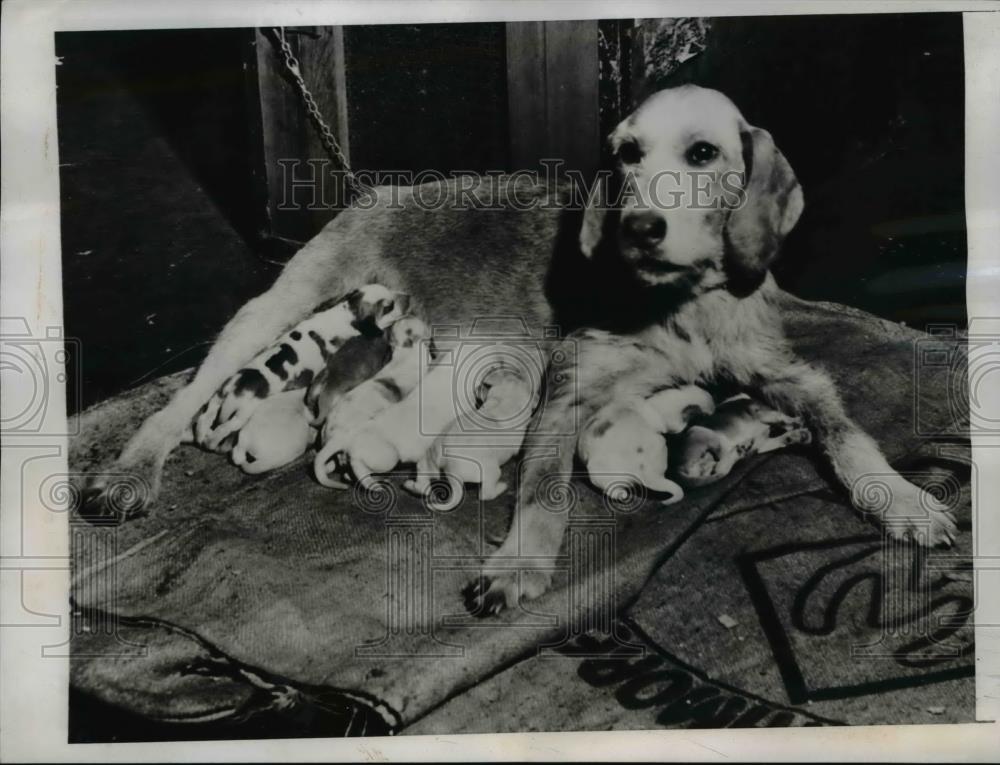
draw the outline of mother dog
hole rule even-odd
[[[561,208],[561,192],[520,180],[505,189],[485,181],[470,191],[455,181],[438,185],[378,190],[376,204],[343,212],[294,256],[270,290],[247,303],[223,330],[192,381],[165,408],[148,418],[122,451],[113,470],[144,478],[155,497],[165,460],[197,412],[223,382],[285,329],[305,317],[318,303],[357,286],[377,282],[410,294],[412,309],[430,324],[460,325],[467,332],[478,317],[518,314],[534,332],[549,324],[586,328],[568,339],[561,368],[550,370],[547,398],[533,426],[533,433],[559,432],[559,422],[580,422],[624,388],[641,394],[670,383],[729,383],[749,390],[782,411],[803,416],[842,483],[851,490],[865,474],[877,474],[890,484],[891,499],[882,505],[868,504],[863,492],[852,491],[852,500],[861,510],[877,514],[893,534],[917,536],[926,544],[949,544],[957,530],[953,519],[937,500],[893,471],[872,439],[849,418],[827,373],[794,357],[784,337],[775,284],[767,271],[801,212],[804,198],[794,173],[766,131],[750,126],[730,100],[716,91],[686,86],[657,93],[617,127],[610,138],[619,176],[631,191],[617,207],[597,189],[582,212]],[[538,458],[541,438],[528,436],[524,469],[512,530],[494,557],[507,563],[506,572],[476,582],[469,593],[488,612],[544,592],[562,540],[568,514],[549,512],[539,493],[548,476],[570,474],[576,434],[566,434],[556,456]],[[714,204],[725,196],[719,180],[726,172],[743,174],[742,205]],[[107,485],[97,478],[86,493],[89,507],[99,511],[109,505]],[[710,202],[682,195],[694,173],[717,179],[702,187]],[[498,191],[517,201],[516,208],[495,197]],[[915,515],[928,533],[918,536]]]

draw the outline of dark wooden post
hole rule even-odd
[[[248,97],[259,107],[257,122],[251,128],[259,133],[254,144],[262,147],[257,183],[260,189],[258,196],[263,207],[261,233],[264,239],[287,240],[294,245],[308,240],[345,205],[329,172],[342,170],[330,158],[305,108],[294,80],[288,72],[274,32],[269,29],[257,29],[252,44],[252,52],[247,58]],[[343,27],[288,27],[284,32],[300,65],[303,77],[322,115],[348,158],[350,151],[347,117]]]
[[[600,135],[599,128],[599,104],[598,21],[517,22],[507,24],[508,111],[512,169],[538,169],[543,158],[563,159],[566,169],[580,170],[588,179],[599,166]]]

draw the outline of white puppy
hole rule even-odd
[[[696,386],[690,385],[660,391],[644,399],[616,400],[603,407],[586,423],[578,443],[578,455],[587,467],[590,481],[614,500],[623,501],[637,484],[666,496],[662,504],[671,504],[683,498],[684,494],[680,485],[665,476],[668,465],[668,453],[665,434],[682,432],[690,419],[699,413],[712,413],[714,406],[710,393]]]
[[[337,466],[332,463],[335,456],[351,444],[358,431],[379,414],[409,395],[416,387],[424,370],[430,365],[432,346],[426,339],[429,333],[427,325],[418,318],[407,316],[396,322],[389,331],[391,358],[375,377],[359,385],[332,403],[327,414],[322,432],[323,445],[314,460],[314,473],[319,483],[332,488],[348,488],[346,484],[336,478]]]
[[[315,439],[316,430],[310,426],[310,413],[305,405],[302,389],[277,393],[261,401],[248,421],[239,432],[231,454],[232,462],[247,474],[259,474],[286,464],[301,456]]]
[[[485,375],[479,396],[482,403],[473,416],[460,415],[444,433],[437,437],[418,462],[416,478],[404,482],[404,488],[427,498],[428,506],[437,510],[451,510],[463,500],[465,483],[479,483],[481,500],[492,500],[504,492],[508,485],[501,480],[501,467],[520,450],[539,392],[524,375],[506,367],[499,367]],[[431,491],[432,481],[443,475],[449,486],[448,498],[439,502]]]
[[[402,462],[415,463],[455,418],[454,369],[451,365],[437,364],[425,374],[416,388],[398,404],[388,407],[356,432],[344,449],[351,471],[358,482],[366,488],[374,488],[373,474],[389,472]]]

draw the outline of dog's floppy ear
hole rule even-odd
[[[803,194],[793,171],[767,131],[747,125],[741,131],[746,179],[742,204],[731,213],[725,229],[726,243],[725,265],[729,290],[738,295],[750,294],[760,286],[785,237],[798,220],[803,208]]]
[[[582,253],[588,257],[592,256],[602,237],[605,219],[607,212],[607,183],[602,175],[598,174],[589,192],[587,204],[584,210],[580,232],[579,242]]]

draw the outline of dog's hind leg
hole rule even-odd
[[[352,266],[338,231],[327,229],[296,254],[269,290],[246,303],[226,325],[190,383],[176,393],[166,407],[149,417],[127,443],[113,466],[105,473],[92,476],[84,494],[85,514],[120,517],[135,512],[154,499],[159,490],[163,466],[167,456],[182,440],[194,417],[222,383],[284,330],[306,316],[319,303],[362,283],[362,267]],[[126,474],[141,485],[138,498],[127,507],[117,507],[112,486]]]
[[[821,449],[829,459],[836,474],[851,493],[851,501],[859,511],[874,516],[894,538],[913,538],[925,546],[951,545],[957,533],[955,519],[947,507],[931,494],[909,482],[890,466],[877,445],[847,414],[831,378],[824,372],[800,360],[792,359],[781,370],[768,370],[760,375],[760,394],[779,410],[801,415],[815,435]]]

